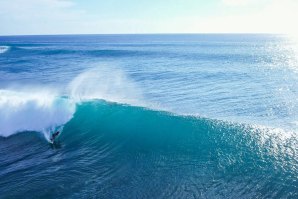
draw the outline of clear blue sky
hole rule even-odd
[[[298,19],[298,0],[0,0],[0,35],[33,34],[80,34],[132,33],[255,33],[297,33],[295,21]]]

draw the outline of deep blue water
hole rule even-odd
[[[44,36],[0,36],[0,198],[214,198],[298,198],[298,193],[298,60],[298,45],[295,40],[283,35],[224,34],[174,35],[78,35]],[[54,145],[48,142],[50,134],[59,128],[64,130]]]

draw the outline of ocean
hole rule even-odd
[[[298,41],[285,35],[261,34],[146,34],[140,35],[56,35],[34,36],[0,36],[0,198],[187,198],[298,198]],[[51,134],[58,130],[62,133],[53,144],[49,142]]]

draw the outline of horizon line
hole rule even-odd
[[[238,32],[224,33],[226,32],[219,33],[221,32],[216,33],[212,32],[208,33],[202,33],[204,32],[200,33],[73,33],[45,34],[18,34],[4,35],[0,35],[0,37],[20,36],[77,36],[100,35],[104,36],[105,35],[147,35],[287,35],[286,33],[282,33],[258,32],[252,33]]]

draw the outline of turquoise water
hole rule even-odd
[[[94,35],[90,36],[34,36],[0,37],[0,198],[213,198],[296,198],[298,194],[297,172],[298,168],[297,106],[297,66],[296,43],[284,36],[274,35]],[[48,143],[49,135],[58,128],[63,128],[62,134],[54,145]]]

